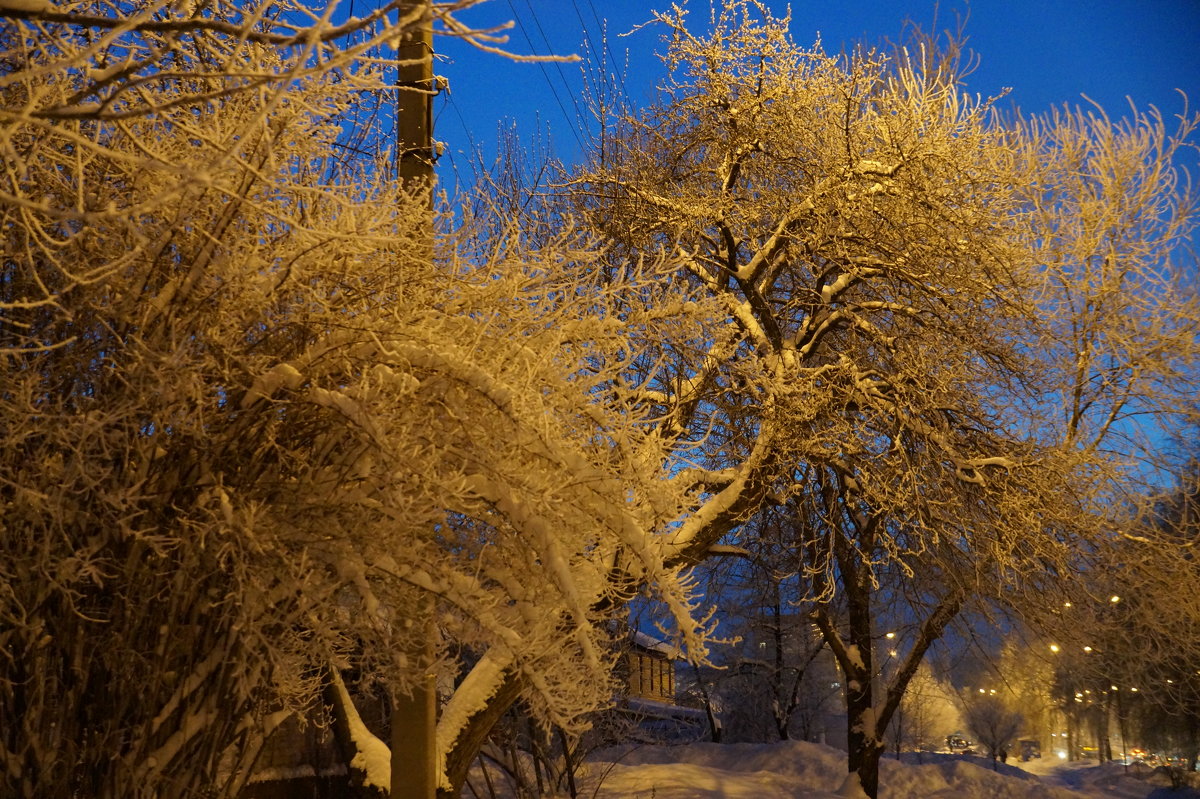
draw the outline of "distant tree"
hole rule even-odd
[[[1021,731],[1022,737],[1036,740],[1048,750],[1052,741],[1051,734],[1061,731],[1055,723],[1055,711],[1061,706],[1052,692],[1055,669],[1061,655],[1050,650],[1043,639],[1029,636],[1027,629],[1017,628],[1005,640],[993,665],[996,682],[1004,686],[1014,707],[1019,708],[1024,719]]]
[[[902,751],[906,749],[920,753],[940,748],[946,736],[961,727],[959,710],[953,688],[946,682],[935,675],[927,660],[921,664],[906,690],[900,705],[889,726],[888,739],[898,759]]]
[[[721,669],[711,673],[710,687],[723,697],[725,729],[736,740],[785,740],[792,737],[793,718],[801,713],[810,722],[799,725],[811,729],[815,717],[834,695],[828,684],[837,677],[830,674],[829,654],[821,636],[808,617],[805,583],[796,570],[782,570],[790,546],[788,527],[770,512],[758,515],[749,523],[754,541],[752,556],[747,550],[730,550],[725,557],[712,557],[696,570],[706,598],[721,608],[719,635],[732,641],[713,650]]]
[[[964,694],[962,699],[964,724],[975,739],[986,748],[996,770],[997,758],[1012,747],[1024,721],[1022,714],[1009,704],[1004,693],[973,693],[969,691]]]
[[[1076,594],[1069,606],[1058,609],[1047,623],[1056,636],[1059,695],[1067,709],[1080,712],[1095,726],[1102,757],[1111,756],[1102,743],[1111,737],[1110,722],[1115,719],[1121,738],[1132,737],[1147,745],[1170,743],[1169,750],[1194,761],[1200,754],[1200,681],[1194,664],[1200,655],[1200,639],[1195,632],[1200,622],[1200,605],[1193,600],[1200,586],[1196,547],[1200,540],[1197,507],[1197,465],[1185,460],[1174,486],[1124,510],[1124,535],[1096,552],[1089,574],[1089,592]]]

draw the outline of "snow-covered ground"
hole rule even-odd
[[[806,799],[843,799],[859,795],[846,787],[845,753],[825,746],[800,741],[766,745],[749,744],[619,747],[595,753],[586,766],[577,795],[599,799],[765,799],[802,797]],[[993,772],[990,759],[926,754],[918,764],[915,755],[906,755],[900,763],[890,756],[881,763],[881,799],[1200,799],[1200,790],[1171,791],[1165,776],[1143,775],[1143,779],[1127,775],[1121,765],[1067,764],[1049,759],[1003,765]]]

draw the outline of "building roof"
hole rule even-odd
[[[635,644],[645,649],[663,654],[672,659],[678,659],[682,657],[682,653],[679,648],[662,640],[642,632],[634,630],[632,633],[632,639]]]

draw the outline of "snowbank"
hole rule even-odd
[[[801,797],[808,799],[843,799],[846,777],[845,752],[824,745],[794,741],[775,744],[720,744],[702,743],[679,746],[622,746],[599,751],[589,758],[578,795],[603,799],[762,799]],[[902,763],[887,757],[881,762],[881,799],[1118,799],[1144,799],[1163,789],[1149,781],[1137,780],[1109,767],[1074,768],[1066,780],[1054,772],[1042,777],[1009,763],[993,771],[990,759],[926,754],[918,764],[915,755],[906,755]],[[1198,799],[1200,794],[1185,792],[1172,795],[1172,799]]]

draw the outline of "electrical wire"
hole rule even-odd
[[[586,149],[583,141],[579,134],[577,125],[572,124],[571,117],[567,110],[556,89],[543,62],[538,62],[539,67],[563,116],[582,151]],[[536,49],[524,25],[518,23],[517,27],[521,32],[527,43],[531,52],[535,54]],[[520,19],[512,0],[506,0],[515,19]],[[531,7],[530,11],[539,29],[541,28]],[[564,86],[570,89],[563,76]],[[545,35],[543,30],[543,40]]]
[[[571,127],[582,152],[587,149],[579,134],[579,127],[582,126],[586,135],[592,139],[590,129],[580,108],[575,92],[571,90],[570,83],[567,79],[561,62],[554,62],[555,67],[573,105],[576,113],[575,122]],[[525,4],[529,9],[532,19],[546,46],[546,54],[552,54],[553,48],[530,1],[525,0]],[[571,124],[571,118],[567,116],[567,121]]]
[[[476,162],[479,148],[460,108],[450,92],[445,91],[446,102],[453,111],[467,137],[468,149],[468,161],[471,177],[473,184],[478,178],[478,166]],[[452,168],[457,180],[461,181],[458,161],[454,158],[454,149],[447,146],[446,151],[450,158]]]

